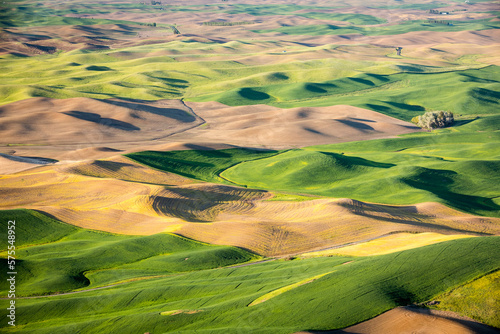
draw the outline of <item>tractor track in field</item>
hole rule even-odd
[[[43,295],[35,296],[18,297],[14,298],[15,300],[24,299],[35,299],[47,297],[52,297],[61,296],[80,293],[99,290],[113,287],[128,283],[130,282],[124,282],[122,283],[118,283],[110,285],[99,287],[89,289],[59,293]],[[2,297],[0,300],[6,300],[11,299],[11,298]]]
[[[161,278],[175,276],[178,274],[173,274],[174,275],[155,276],[138,278],[128,281],[113,284],[104,286],[87,289],[75,291],[42,295],[34,296],[16,297],[15,300],[24,299],[36,299],[50,297],[55,297],[68,295],[87,292],[95,291],[110,288],[137,281],[142,281],[150,279]],[[276,258],[270,258],[272,259],[267,259],[259,261],[228,266],[221,268],[213,268],[216,269],[224,269],[244,267],[268,262],[273,261],[278,259]],[[0,297],[0,300],[8,300],[13,299],[6,297]],[[179,273],[180,274],[184,273]]]

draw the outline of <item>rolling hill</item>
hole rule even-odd
[[[0,228],[0,261],[0,307],[5,311],[12,303],[10,278],[16,275],[15,326],[2,322],[0,333],[397,333],[408,332],[497,333],[500,251],[500,144],[500,99],[499,14],[497,1],[413,0],[332,1],[326,0],[210,2],[206,0],[180,1],[84,1],[41,0],[34,2],[7,0],[0,5]],[[412,118],[430,111],[454,112],[454,126],[427,132],[411,123]],[[15,230],[6,226],[15,219]]]

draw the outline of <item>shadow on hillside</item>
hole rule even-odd
[[[389,101],[384,101],[385,103],[397,108],[408,111],[419,111],[424,112],[425,110],[425,108],[419,105],[412,105],[404,103],[401,103]]]
[[[251,88],[243,88],[238,91],[238,94],[243,98],[255,101],[264,100],[271,98],[269,94],[262,92],[257,91]]]
[[[371,126],[369,125],[358,121],[345,119],[337,119],[336,121],[346,125],[362,131],[375,131],[375,129]]]
[[[328,91],[320,87],[319,87],[315,84],[306,84],[305,87],[306,90],[315,93],[327,93]]]
[[[15,156],[7,154],[0,153],[0,157],[13,161],[18,162],[36,164],[49,164],[58,162],[59,161],[54,159],[41,157],[23,156]]]
[[[384,113],[384,114],[392,110],[391,108],[386,106],[374,104],[365,104],[365,105],[367,108],[377,112]]]
[[[349,80],[362,84],[370,86],[375,86],[375,83],[369,80],[363,79],[362,78],[350,77]]]
[[[464,77],[463,81],[467,82],[484,83],[496,83],[500,82],[500,81],[491,79],[482,78],[468,74],[464,73],[459,73],[460,76]]]
[[[129,131],[137,131],[142,129],[126,122],[110,118],[102,118],[99,114],[87,112],[72,110],[74,111],[64,112],[64,114],[86,121],[98,124],[104,126],[120,130]]]
[[[411,187],[429,192],[444,201],[447,205],[462,211],[477,214],[495,216],[499,217],[500,205],[496,204],[491,198],[457,193],[451,190],[459,185],[455,179],[458,174],[457,172],[448,170],[440,170],[425,168],[419,168],[418,172],[412,175],[402,178],[401,182],[406,184]]]
[[[47,35],[34,34],[30,33],[25,33],[15,32],[8,30],[10,31],[6,31],[8,37],[11,35],[15,36],[17,41],[24,41],[22,40],[33,41],[44,40],[51,39],[51,37]]]
[[[425,229],[427,231],[437,231],[435,230],[447,231],[451,233],[486,235],[491,235],[486,233],[477,232],[469,230],[450,227],[444,225],[434,224],[427,221],[422,221],[423,218],[432,218],[432,217],[416,213],[412,214],[410,206],[407,214],[402,212],[398,213],[393,213],[388,210],[386,211],[380,208],[378,209],[374,209],[367,206],[358,207],[356,206],[344,203],[339,203],[339,205],[349,210],[356,215],[383,222],[388,222],[418,227]],[[416,212],[416,208],[412,211]]]
[[[123,24],[116,24],[116,26],[124,30],[131,31],[135,31],[140,29],[133,27]]]
[[[114,71],[114,70],[106,66],[100,66],[93,65],[86,67],[87,70],[92,71]]]
[[[92,163],[96,166],[113,172],[117,172],[126,167],[136,167],[132,164],[119,162],[102,160],[97,160]]]
[[[465,125],[470,123],[476,120],[477,119],[472,119],[468,120],[455,120],[453,124],[452,125],[453,127],[457,127]]]
[[[93,27],[86,25],[78,25],[74,26],[74,29],[82,31],[96,35],[104,35],[104,33],[99,28]]]
[[[390,168],[396,166],[395,164],[387,163],[382,163],[365,159],[360,157],[348,156],[331,152],[317,151],[317,152],[331,157],[335,159],[338,163],[347,167],[359,166],[379,168]]]
[[[494,104],[499,104],[500,96],[500,92],[484,88],[474,88],[470,94],[473,97],[483,102]]]
[[[193,122],[197,120],[197,118],[189,113],[183,110],[175,108],[160,108],[155,106],[147,105],[140,102],[149,102],[151,101],[129,100],[111,100],[107,99],[101,101],[112,105],[130,109],[137,111],[147,112],[153,114],[171,118],[184,123],[188,123]]]
[[[380,81],[385,82],[390,81],[389,77],[388,75],[384,75],[369,73],[365,73],[365,75],[376,79]]]

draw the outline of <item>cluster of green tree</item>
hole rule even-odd
[[[211,21],[209,22],[203,22],[203,25],[212,26],[231,26],[244,25],[253,24],[256,22],[249,21],[231,22],[215,21]]]
[[[452,112],[442,111],[438,111],[436,112],[427,112],[423,115],[414,117],[411,122],[421,127],[429,130],[446,127],[452,125],[454,122],[454,116]]]

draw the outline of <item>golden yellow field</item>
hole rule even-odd
[[[333,272],[333,271],[317,275],[313,277],[308,278],[298,282],[278,289],[264,295],[256,299],[251,303],[247,306],[252,306],[257,305],[286,292],[287,292],[295,288],[312,282],[320,278]]]
[[[315,252],[311,252],[300,254],[302,258],[321,256],[337,255],[356,256],[369,256],[386,254],[429,245],[440,242],[463,238],[474,237],[471,235],[452,235],[447,235],[431,232],[426,232],[422,233],[401,233],[385,236],[372,240],[366,242],[339,248],[331,249]]]

